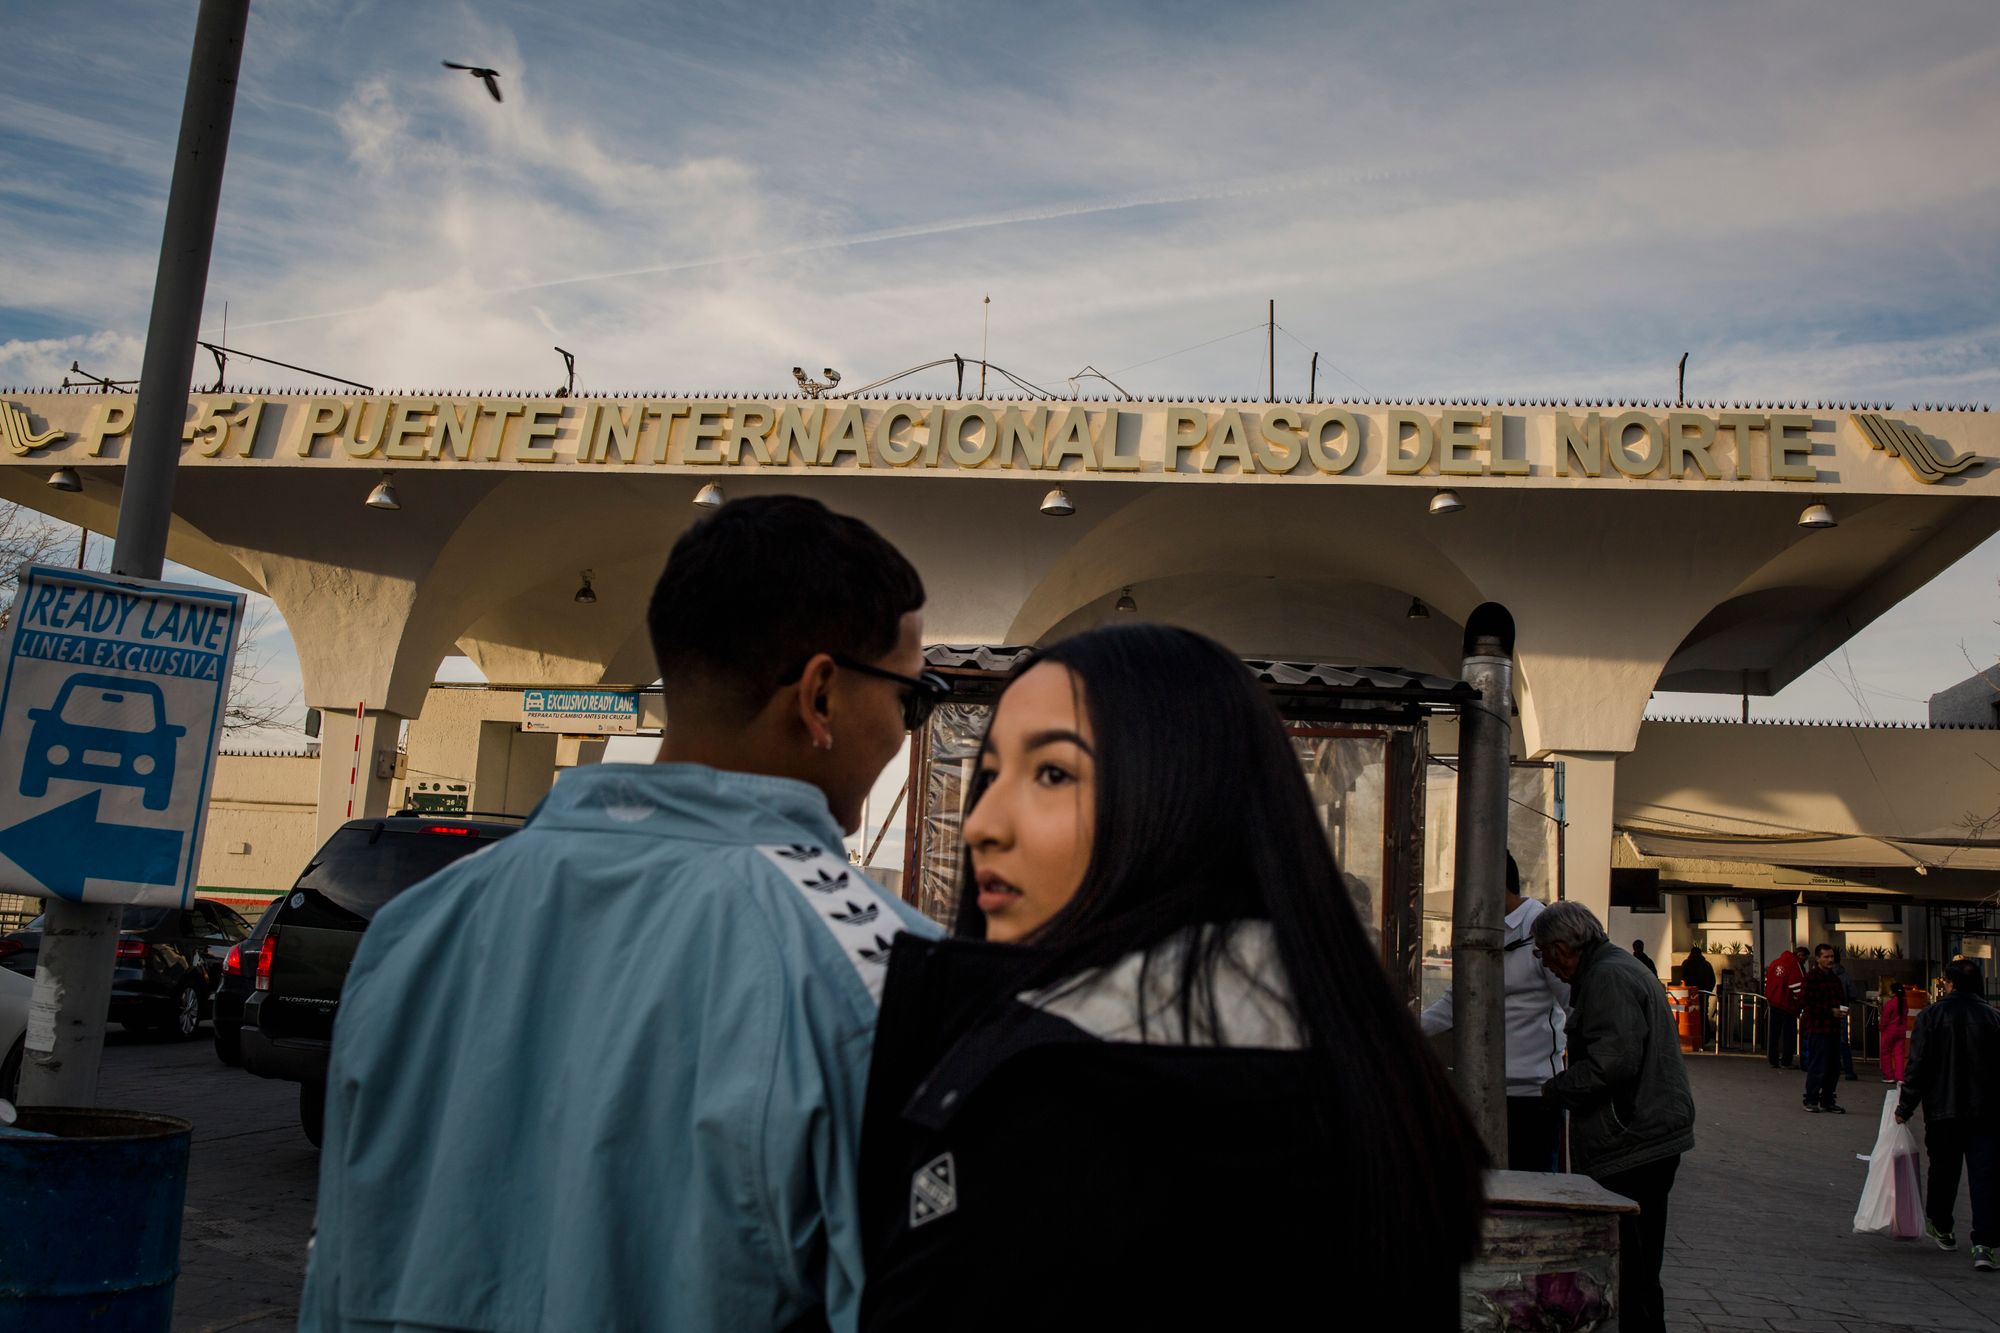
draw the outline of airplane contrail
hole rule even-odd
[[[1204,187],[1137,193],[1088,202],[1021,209],[973,217],[941,220],[623,269],[577,274],[487,289],[490,295],[513,295],[575,285],[686,272],[774,260],[876,244],[1139,209],[1260,196],[1405,179],[1431,174],[1437,167],[1337,177],[1262,177]],[[368,311],[367,306],[236,324],[238,328],[260,328],[337,318]]]

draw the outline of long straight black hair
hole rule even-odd
[[[1334,1130],[1356,1145],[1346,1184],[1378,1223],[1352,1239],[1386,1273],[1404,1268],[1410,1246],[1443,1245],[1463,1261],[1476,1250],[1485,1154],[1466,1112],[1402,1002],[1359,919],[1318,819],[1298,758],[1273,703],[1241,662],[1219,643],[1185,629],[1139,624],[1099,628],[1056,643],[1019,663],[1013,677],[1045,662],[1070,670],[1095,737],[1095,827],[1091,857],[1075,897],[1025,941],[1039,952],[1035,978],[1058,982],[1152,949],[1194,927],[1245,920],[1269,921],[1297,1017],[1335,1107]],[[1185,951],[1174,994],[1183,1027],[1215,1029],[1214,974],[1228,934],[1214,929]],[[985,938],[968,854],[962,860],[955,933]],[[968,809],[984,792],[975,783]]]

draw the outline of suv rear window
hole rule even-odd
[[[371,919],[379,909],[399,893],[456,860],[491,844],[490,837],[369,829],[341,829],[333,835],[301,876],[297,887],[316,891],[337,905],[365,919]]]

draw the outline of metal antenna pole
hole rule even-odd
[[[1316,387],[1317,365],[1319,353],[1315,351],[1312,355],[1309,376],[1309,387],[1308,402],[1316,402]]]
[[[163,572],[176,477],[250,0],[201,0],[193,46],[112,560],[113,573],[156,580]],[[24,1105],[95,1105],[121,907],[51,899],[42,941],[21,1092]],[[53,1036],[32,1029],[53,1022]]]
[[[1511,724],[1511,679],[1515,634],[1511,615],[1501,604],[1488,602],[1476,608],[1468,618],[1464,637],[1464,678],[1478,694],[1461,707],[1457,809],[1458,836],[1453,913],[1454,1069],[1459,1089],[1494,1163],[1507,1161],[1503,950]]]
[[[1685,351],[1679,361],[1677,389],[1677,406],[1685,406],[1685,375],[1687,362],[1690,354]]]
[[[988,331],[990,323],[990,294],[983,297],[982,330],[982,344],[980,378],[980,399],[984,400],[986,393],[986,381],[988,346]]]
[[[1275,402],[1275,299],[1269,299],[1267,311],[1267,367],[1269,374],[1269,383],[1267,397],[1267,402]]]

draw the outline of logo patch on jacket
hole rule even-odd
[[[912,1177],[909,1224],[914,1229],[954,1211],[957,1205],[955,1182],[955,1164],[952,1154],[947,1152],[921,1167]]]
[[[872,999],[879,1003],[892,936],[901,929],[882,891],[849,865],[843,856],[825,850],[798,845],[763,846],[758,848],[797,890],[849,959]],[[879,922],[888,930],[886,935],[871,929]]]

